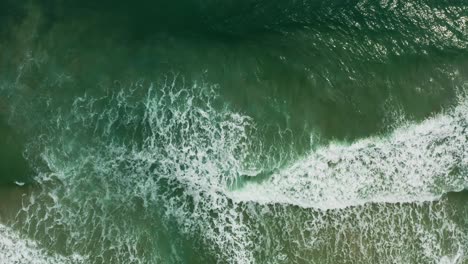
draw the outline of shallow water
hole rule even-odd
[[[137,1],[131,5],[122,1],[76,1],[72,3],[50,0],[23,4],[8,0],[0,4],[1,21],[8,26],[0,29],[0,140],[0,263],[403,263],[468,263],[468,58],[468,5],[462,1],[286,1]]]

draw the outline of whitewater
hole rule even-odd
[[[171,260],[179,263],[184,256],[174,239],[167,252],[159,250],[175,232],[191,238],[208,248],[219,258],[234,263],[251,263],[267,261],[271,263],[314,262],[307,255],[322,252],[320,263],[332,263],[336,257],[359,259],[368,264],[379,258],[384,263],[407,263],[411,261],[433,263],[463,263],[467,246],[466,228],[453,217],[447,194],[462,191],[467,185],[467,100],[461,94],[456,106],[419,123],[406,122],[387,135],[358,140],[349,144],[334,142],[318,148],[297,160],[284,163],[264,159],[278,148],[265,147],[258,139],[262,137],[251,118],[225,109],[220,111],[212,106],[217,97],[216,86],[196,85],[180,89],[176,81],[166,81],[146,86],[139,83],[110,96],[96,98],[88,95],[75,99],[68,111],[57,112],[55,118],[43,124],[54,132],[29,145],[32,150],[37,143],[45,146],[40,158],[48,165],[35,178],[44,187],[25,196],[23,206],[14,225],[26,238],[2,226],[3,259],[15,264],[22,255],[12,253],[13,247],[21,247],[24,255],[40,263],[89,263],[116,262],[145,263]],[[244,173],[269,169],[274,172],[258,181]],[[43,253],[44,244],[61,249],[52,255]],[[276,238],[285,239],[295,244],[288,247],[280,247]],[[132,98],[146,90],[143,104]],[[127,217],[138,211],[145,212],[141,217]],[[386,244],[379,244],[378,237],[386,237]],[[173,231],[170,226],[175,222],[179,228]],[[147,224],[155,227],[154,232],[147,229]],[[115,137],[118,130],[125,137]],[[441,239],[450,241],[448,248]],[[85,127],[78,132],[72,127]],[[142,243],[152,246],[143,248]]]

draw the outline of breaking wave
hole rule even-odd
[[[454,109],[432,117],[419,124],[407,124],[399,128],[387,136],[363,139],[348,145],[333,142],[328,146],[319,148],[301,160],[269,176],[260,183],[255,183],[255,177],[245,177],[241,187],[231,193],[230,197],[239,201],[255,201],[261,203],[274,203],[293,204],[305,207],[314,207],[325,209],[359,205],[368,202],[412,202],[433,200],[450,191],[459,191],[468,187],[468,102],[464,99],[460,99],[459,105]]]
[[[66,258],[81,255],[85,263],[177,263],[194,261],[240,263],[341,263],[337,259],[373,263],[442,263],[452,259],[463,260],[467,245],[466,228],[450,205],[459,200],[444,196],[439,200],[434,199],[447,192],[458,191],[467,185],[467,133],[467,101],[461,98],[458,106],[419,124],[407,124],[385,137],[364,139],[348,145],[334,143],[316,150],[306,157],[295,161],[285,154],[275,159],[270,158],[274,152],[285,151],[281,146],[263,146],[261,133],[251,118],[231,111],[218,100],[216,87],[202,83],[191,86],[182,85],[177,79],[149,84],[138,82],[125,89],[102,96],[86,95],[76,98],[69,108],[53,108],[54,102],[48,100],[54,118],[42,124],[48,132],[29,145],[30,151],[39,150],[43,166],[36,167],[38,188],[25,198],[23,208],[15,221],[14,227],[47,249]],[[251,182],[257,171],[278,171],[255,183]],[[278,169],[286,160],[293,164]]]

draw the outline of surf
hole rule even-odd
[[[273,203],[297,205],[306,208],[312,207],[326,209],[360,205],[367,203],[385,202],[390,203],[428,201],[435,200],[447,192],[464,190],[468,185],[468,101],[460,97],[459,104],[455,108],[433,116],[419,124],[410,123],[398,128],[387,136],[373,137],[359,140],[350,144],[333,142],[327,146],[321,147],[297,161],[279,171],[257,176],[242,177],[242,187],[236,188],[228,194],[234,201],[255,202],[263,204]]]

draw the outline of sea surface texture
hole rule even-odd
[[[0,5],[0,264],[212,264],[468,264],[468,2],[464,0],[264,0],[37,0],[25,1],[1,0]]]

